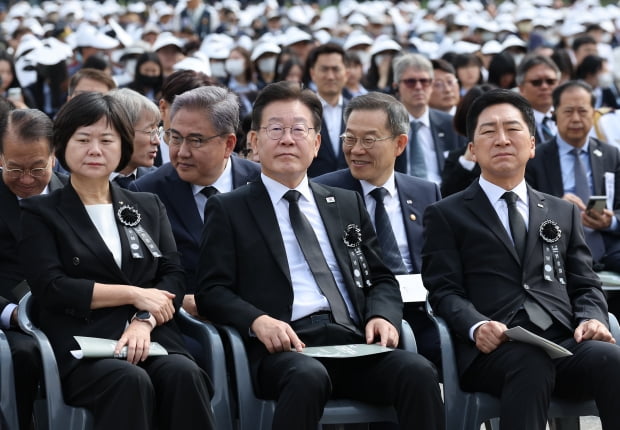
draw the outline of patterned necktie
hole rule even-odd
[[[408,145],[409,149],[409,171],[410,175],[426,179],[427,175],[427,169],[424,156],[424,152],[420,144],[418,137],[418,132],[422,124],[418,121],[413,120],[411,123],[410,140]]]
[[[550,126],[548,124],[554,121],[549,117],[544,117],[541,128],[542,129],[543,139],[545,142],[553,138],[555,134],[553,132]]]
[[[219,191],[213,186],[206,186],[199,192],[204,195],[207,199],[212,196],[219,193]],[[203,223],[205,219],[206,221],[206,210],[207,208],[205,203],[205,207],[203,215]]]
[[[292,227],[303,254],[308,264],[314,278],[319,288],[328,301],[335,322],[357,333],[359,331],[350,318],[345,302],[339,290],[332,273],[326,261],[317,238],[310,223],[300,210],[298,203],[301,193],[295,190],[290,190],[285,193],[284,197],[289,203],[289,215]]]
[[[574,157],[574,171],[575,193],[586,205],[591,194],[588,179],[585,168],[582,162],[580,157],[581,149],[573,148],[570,152]]]
[[[376,200],[375,217],[375,227],[379,243],[383,252],[384,259],[386,264],[394,274],[406,274],[407,272],[393,230],[392,226],[384,205],[384,199],[388,192],[384,187],[377,187],[369,193]]]

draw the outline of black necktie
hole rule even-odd
[[[415,120],[411,122],[411,138],[408,145],[410,173],[410,175],[426,179],[427,175],[427,169],[424,156],[424,152],[420,144],[417,134],[422,124]]]
[[[120,187],[124,188],[128,188],[129,184],[135,180],[135,176],[132,172],[132,174],[125,176],[123,176],[119,175],[114,178],[114,182],[116,182]]]
[[[325,259],[316,236],[312,227],[308,220],[301,212],[298,203],[301,194],[295,190],[290,190],[285,193],[284,197],[289,203],[289,215],[292,227],[298,242],[315,280],[319,288],[329,303],[333,317],[335,322],[352,330],[353,331],[360,332],[350,318],[347,308]]]
[[[219,192],[215,187],[211,186],[206,186],[199,192],[204,195],[207,199],[212,196],[219,193]],[[206,218],[206,203],[205,205],[205,209],[203,215],[203,223]]]
[[[385,262],[390,269],[395,274],[406,274],[407,271],[398,247],[397,241],[394,234],[393,229],[384,205],[384,199],[388,192],[384,187],[377,187],[369,193],[376,200],[375,217],[375,226],[379,243],[383,252]]]

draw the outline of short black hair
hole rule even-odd
[[[501,104],[509,104],[515,107],[521,112],[522,116],[528,127],[531,136],[535,135],[535,121],[532,107],[528,101],[522,96],[514,91],[502,89],[494,89],[483,94],[479,98],[475,99],[469,109],[467,117],[467,136],[470,142],[474,142],[474,136],[479,117],[482,111],[491,106]]]
[[[9,129],[25,143],[27,143],[39,138],[43,138],[47,140],[49,148],[50,154],[53,152],[52,135],[53,137],[53,124],[51,119],[43,112],[37,109],[18,109],[12,110],[7,108],[4,103],[0,103],[0,154],[4,154],[4,139]]]
[[[591,44],[597,45],[596,39],[590,35],[585,35],[579,36],[574,39],[571,47],[573,51],[577,51],[581,46]]]
[[[312,114],[313,124],[316,133],[320,133],[322,116],[323,110],[322,105],[317,95],[309,89],[303,88],[297,83],[285,81],[280,81],[268,85],[259,92],[255,101],[252,113],[252,130],[258,130],[261,124],[263,111],[268,104],[278,101],[293,101],[298,100],[308,108]]]
[[[121,142],[121,155],[119,164],[114,171],[118,172],[125,168],[131,158],[133,150],[134,129],[128,118],[127,112],[123,104],[116,97],[95,92],[86,92],[78,95],[66,103],[59,111],[54,122],[53,142],[57,159],[66,170],[71,171],[67,165],[65,155],[67,144],[78,128],[94,124],[102,118],[106,118],[109,125],[120,134]]]
[[[559,107],[562,94],[566,91],[573,88],[581,88],[588,92],[590,96],[590,103],[593,108],[595,105],[596,97],[593,93],[593,89],[587,82],[580,80],[571,80],[565,82],[561,84],[553,90],[552,95],[552,101],[554,110]]]
[[[339,45],[335,43],[327,43],[318,46],[311,51],[308,55],[306,62],[306,69],[309,70],[313,68],[317,61],[320,55],[333,54],[340,54],[344,65],[346,54],[343,48]]]
[[[217,85],[217,83],[214,79],[203,73],[192,70],[180,70],[174,72],[165,78],[161,88],[161,98],[171,105],[174,101],[175,96],[196,88],[203,86]]]

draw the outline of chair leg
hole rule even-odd
[[[549,424],[550,430],[580,430],[580,421],[579,417],[562,417],[560,418],[554,418],[549,420]]]

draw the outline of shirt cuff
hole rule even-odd
[[[486,320],[485,321],[481,321],[475,324],[470,328],[469,332],[469,336],[472,341],[475,342],[474,335],[476,329],[482,325],[487,323],[488,322],[490,321]]]
[[[476,164],[476,162],[469,160],[467,160],[462,154],[459,158],[459,164],[465,169],[469,171],[472,171],[474,168]]]
[[[13,311],[18,305],[13,303],[9,303],[9,304],[5,306],[1,314],[0,315],[0,324],[3,329],[10,329],[11,327],[11,318]]]

